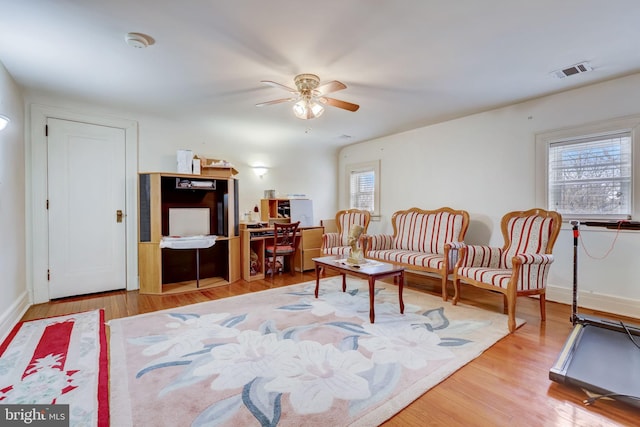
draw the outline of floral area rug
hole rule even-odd
[[[315,426],[379,425],[508,334],[506,315],[461,305],[454,306],[438,297],[408,289],[404,290],[405,314],[399,314],[397,286],[377,281],[375,292],[375,324],[369,323],[369,291],[365,281],[349,278],[345,294],[341,290],[340,276],[321,280],[319,299],[314,298],[315,281],[110,321],[111,381],[111,421],[116,426]]]
[[[69,426],[109,426],[107,352],[103,309],[86,312],[18,323],[0,347],[0,404],[69,404]]]

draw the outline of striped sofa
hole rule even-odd
[[[447,301],[447,280],[457,260],[458,249],[464,245],[463,240],[469,224],[469,214],[465,211],[443,207],[435,210],[425,210],[414,208],[395,212],[391,218],[394,234],[370,235],[366,237],[365,254],[366,258],[403,265],[407,270],[420,271],[438,274],[442,279],[442,298]]]

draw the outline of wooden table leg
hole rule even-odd
[[[342,273],[341,272],[342,276],[342,289],[344,293],[346,290],[346,274]]]
[[[370,307],[370,321],[373,325],[375,319],[374,302],[374,294],[375,290],[374,288],[375,282],[375,278],[371,277],[369,279],[369,285]]]
[[[200,263],[199,248],[196,248],[196,287],[199,288],[200,266]]]
[[[404,272],[403,270],[400,274],[399,279],[399,283],[398,287],[399,291],[399,295],[400,313],[403,314],[404,312],[403,292],[404,278]]]
[[[321,269],[319,265],[315,263],[316,278],[315,297],[316,298],[318,298],[319,288],[320,273]]]

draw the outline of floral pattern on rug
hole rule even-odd
[[[310,415],[327,413],[338,406],[347,412],[336,419],[346,425],[380,405],[413,381],[411,377],[422,377],[427,372],[436,371],[457,357],[454,349],[474,345],[472,337],[489,325],[491,321],[469,318],[452,320],[447,315],[449,304],[440,300],[439,307],[425,308],[408,301],[403,315],[399,313],[396,287],[380,287],[375,290],[376,323],[369,323],[369,295],[367,285],[354,287],[343,293],[339,281],[326,280],[321,284],[319,299],[314,298],[314,282],[288,291],[284,288],[279,289],[288,302],[275,306],[268,318],[258,319],[255,311],[198,313],[186,307],[153,315],[157,331],[127,338],[127,344],[140,348],[140,353],[147,361],[135,368],[135,380],[140,381],[170,371],[171,375],[153,379],[158,399],[176,396],[195,384],[200,384],[224,397],[199,410],[188,423],[194,426],[232,425],[240,414],[249,412],[255,425],[270,426],[283,425],[284,418],[311,420]],[[290,320],[303,315],[312,321],[298,322]]]

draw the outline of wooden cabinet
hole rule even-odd
[[[299,246],[294,258],[295,271],[304,271],[314,269],[315,265],[312,258],[321,256],[322,236],[324,232],[324,227],[310,227],[301,229]]]
[[[164,173],[140,173],[139,178],[139,241],[138,245],[140,294],[157,294],[181,292],[228,284],[240,279],[240,244],[238,215],[236,207],[237,199],[237,180],[232,178]],[[196,230],[207,230],[196,234],[211,234],[217,236],[215,245],[206,249],[176,249],[160,248],[161,237],[171,235],[172,227],[176,229],[192,227]],[[199,278],[199,288],[197,281],[197,274]]]

